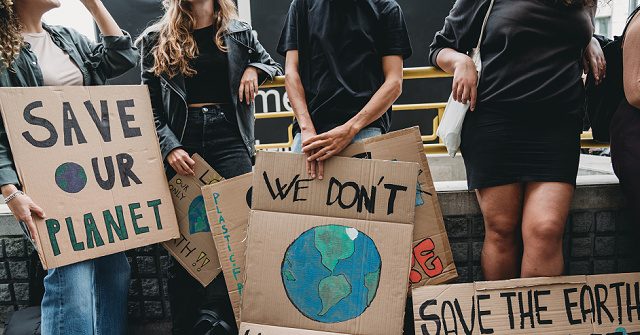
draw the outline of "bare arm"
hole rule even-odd
[[[624,42],[623,57],[624,79],[624,87],[625,95],[630,104],[636,108],[640,108],[640,15],[636,15],[629,27]]]
[[[316,132],[309,113],[304,89],[299,72],[299,54],[297,50],[289,50],[286,55],[285,76],[285,87],[296,119],[300,127],[301,131],[312,130]]]
[[[478,75],[476,67],[471,58],[467,55],[450,48],[444,48],[438,53],[436,61],[437,65],[446,72],[454,75],[452,87],[452,92],[454,100],[463,103],[470,103],[470,110],[474,111],[476,106],[477,98],[477,87]]]
[[[101,0],[80,0],[92,15],[101,33],[105,36],[124,36],[122,31],[114,19],[108,11],[104,5]]]
[[[382,60],[383,69],[385,80],[383,84],[360,112],[347,122],[346,126],[352,129],[354,135],[366,127],[386,113],[393,104],[400,96],[402,92],[403,76],[403,60],[401,56],[385,56]]]
[[[368,126],[383,115],[402,93],[403,73],[403,61],[402,56],[394,56],[384,56],[382,62],[385,79],[383,84],[360,112],[344,124],[329,131],[319,135],[310,138],[303,142],[303,151],[306,153],[313,151],[317,152],[309,157],[309,161],[323,161],[328,159],[333,156],[338,154],[349,145],[357,133]]]

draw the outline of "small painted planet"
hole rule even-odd
[[[56,169],[55,174],[55,179],[56,183],[60,189],[68,193],[77,193],[84,189],[87,183],[87,176],[83,167],[76,163],[68,162],[61,165]]]
[[[380,255],[374,242],[370,237],[354,228],[337,225],[328,225],[313,228],[303,233],[287,248],[282,265],[281,275],[288,298],[303,315],[315,321],[325,323],[339,323],[359,317],[373,302],[379,286],[382,262]]]
[[[194,234],[204,232],[210,232],[210,227],[206,213],[205,204],[204,200],[202,195],[195,198],[191,203],[188,210],[189,226],[190,234]]]

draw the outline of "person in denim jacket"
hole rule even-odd
[[[0,0],[0,87],[64,86],[68,85],[89,86],[105,85],[107,79],[120,75],[135,66],[139,58],[130,36],[121,30],[100,0],[80,0],[92,15],[103,36],[101,43],[96,43],[70,28],[42,24],[42,14],[60,6],[60,0]],[[124,252],[50,270],[45,279],[45,292],[42,304],[41,334],[125,334],[130,268]],[[12,213],[27,229],[33,238],[37,233],[32,216],[46,217],[44,211],[21,191],[4,124],[0,124],[0,182],[2,192]]]

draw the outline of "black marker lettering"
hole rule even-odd
[[[49,148],[55,145],[58,139],[58,135],[52,123],[46,119],[34,116],[31,112],[35,109],[44,107],[42,101],[35,101],[26,106],[23,113],[23,117],[25,121],[31,125],[38,126],[45,128],[49,133],[49,137],[42,141],[34,139],[32,135],[27,131],[23,132],[22,135],[25,139],[28,142],[35,147],[40,148]]]
[[[110,122],[108,108],[108,102],[105,100],[101,100],[100,103],[101,112],[101,116],[98,115],[91,101],[85,101],[84,104],[88,112],[101,135],[104,142],[111,142]]]
[[[126,109],[128,108],[135,107],[135,102],[131,99],[127,100],[121,100],[116,102],[119,115],[123,131],[124,137],[127,138],[138,137],[142,135],[140,128],[136,127],[130,127],[128,123],[135,121],[135,115],[126,114]]]

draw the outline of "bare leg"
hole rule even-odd
[[[521,277],[559,276],[563,274],[564,266],[562,243],[564,231],[574,190],[573,185],[562,183],[528,183],[525,187],[525,192],[522,229],[524,250]]]
[[[523,187],[520,183],[482,189],[476,192],[484,218],[485,228],[485,236],[481,259],[484,276],[486,280],[499,280],[516,278],[520,273],[520,253],[519,230],[522,213]]]

